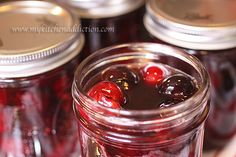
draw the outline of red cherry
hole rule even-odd
[[[124,102],[124,98],[123,94],[121,90],[115,83],[111,82],[103,81],[104,82],[100,82],[95,85],[88,91],[88,95],[92,98],[93,98],[100,104],[107,107],[117,109],[121,108],[120,104],[123,104]]]
[[[154,85],[159,84],[164,78],[164,74],[163,70],[159,67],[155,66],[147,66],[149,67],[145,67],[143,71],[144,71],[143,74],[143,78],[146,83],[153,86]]]
[[[120,108],[120,104],[119,103],[115,101],[103,94],[98,94],[98,99],[96,99],[98,102],[100,104],[107,107],[116,109]]]
[[[76,103],[74,107],[76,108],[74,108],[76,112],[75,112],[77,120],[81,119],[82,118],[86,120],[87,121],[89,121],[90,118],[89,117],[85,112],[80,106],[80,105]]]

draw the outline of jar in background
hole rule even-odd
[[[66,4],[73,8],[76,14],[78,14],[81,18],[81,32],[85,33],[86,49],[84,56],[84,58],[90,54],[97,50],[114,44],[118,44],[127,42],[138,41],[138,38],[141,31],[142,20],[144,13],[145,7],[144,9],[144,4],[145,0],[91,0],[87,1],[81,0],[56,0]]]
[[[151,157],[155,156],[191,157],[202,157],[202,146],[204,130],[204,123],[209,111],[209,79],[206,70],[198,60],[184,52],[178,49],[163,45],[150,43],[134,43],[108,47],[96,52],[81,63],[76,72],[72,91],[74,99],[74,110],[78,120],[79,132],[82,153],[82,157],[112,157],[116,156],[125,157]],[[190,98],[177,105],[166,108],[160,108],[145,110],[137,110],[113,109],[102,106],[92,99],[86,93],[91,86],[99,77],[95,77],[109,67],[115,67],[118,65],[127,65],[128,68],[131,64],[139,65],[147,63],[157,63],[170,66],[187,74],[192,76],[196,81],[199,86],[198,91]],[[103,56],[102,60],[99,56]]]
[[[208,0],[192,1],[184,0],[179,3],[178,1],[168,0],[163,1],[159,0],[150,0],[147,4],[147,12],[144,19],[144,24],[146,29],[146,33],[149,37],[149,41],[153,41],[159,43],[165,43],[185,49],[189,54],[193,54],[201,60],[208,70],[210,74],[212,83],[212,107],[209,118],[208,117],[206,128],[206,147],[219,147],[224,146],[226,142],[230,140],[236,133],[236,54],[236,18],[235,11],[236,1],[223,1],[225,0],[213,1]]]
[[[64,32],[59,28],[64,28],[68,29],[78,22],[78,18],[73,16],[68,10],[56,4],[42,1],[13,1],[0,4],[0,21],[2,21],[0,27],[1,30],[0,35],[0,157],[7,157],[11,156],[18,157],[53,157],[64,156],[62,157],[78,156],[79,150],[77,135],[77,129],[72,110],[72,104],[71,87],[75,68],[80,61],[80,55],[84,42],[84,36],[79,33],[74,33]]]

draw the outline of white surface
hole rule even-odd
[[[236,135],[232,140],[232,141],[227,144],[224,149],[220,150],[218,150],[210,152],[205,152],[203,155],[203,157],[236,157]]]

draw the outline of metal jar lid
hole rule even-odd
[[[80,17],[85,18],[104,18],[113,17],[126,14],[127,13],[131,12],[143,5],[145,2],[145,0],[56,0],[62,3],[64,3],[74,8]]]
[[[76,56],[81,50],[84,44],[84,35],[74,30],[71,28],[79,26],[78,19],[66,9],[54,3],[42,1],[14,1],[12,2],[7,2],[0,5],[0,47],[0,78],[15,78],[32,76],[52,70],[68,62]]]
[[[147,12],[144,18],[144,23],[147,30],[154,36],[164,41],[172,44],[178,46],[191,49],[202,50],[219,50],[232,48],[236,47],[236,1],[232,0],[216,0],[218,1],[210,0],[151,0],[146,4]]]

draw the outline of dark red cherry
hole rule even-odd
[[[67,75],[61,75],[63,76],[58,76],[58,77],[53,83],[52,81],[53,85],[53,89],[56,95],[60,98],[62,94],[66,92],[64,91],[67,91],[71,84],[70,80]]]
[[[164,73],[162,69],[160,67],[156,66],[146,66],[143,70],[143,80],[149,85],[156,86],[154,85],[160,84],[160,83],[164,78]]]
[[[102,79],[105,80],[114,82],[120,87],[124,90],[128,90],[133,87],[133,86],[139,82],[139,78],[137,74],[133,71],[130,69],[125,68],[127,67],[114,67],[116,68],[111,68],[106,71],[102,74]]]
[[[179,75],[174,75],[165,80],[165,81],[161,84],[159,92],[164,95],[166,101],[164,102],[168,104],[171,103],[178,103],[183,101],[187,99],[193,95],[196,91],[197,88],[195,84],[192,79],[188,77],[181,74],[177,74]]]
[[[125,102],[125,99],[121,90],[115,83],[106,81],[102,81],[104,82],[100,82],[95,85],[88,91],[88,95],[92,98],[94,99],[100,104],[107,107],[117,109],[121,108],[121,106],[119,106]]]
[[[0,88],[0,105],[7,105],[7,90],[3,88]]]

